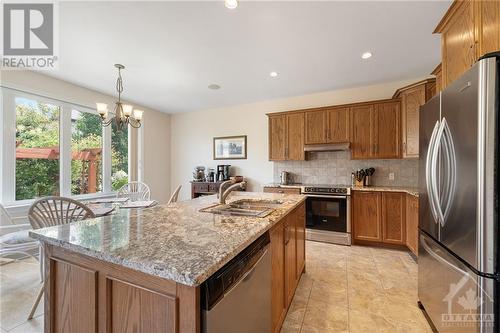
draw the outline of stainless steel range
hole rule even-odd
[[[346,245],[351,245],[351,237],[350,196],[351,190],[349,186],[345,185],[308,185],[301,188],[302,194],[307,195],[306,206],[306,239],[311,240]]]

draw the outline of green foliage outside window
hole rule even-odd
[[[59,147],[59,107],[22,99],[16,99],[16,146],[20,148],[52,148],[58,151]],[[30,199],[48,195],[59,195],[59,159],[16,159],[16,200]],[[71,148],[73,152],[91,148],[102,148],[102,127],[99,116],[82,111],[72,125],[72,133]],[[128,182],[128,136],[127,129],[120,131],[112,130],[112,142],[111,153],[112,175],[111,181],[113,191]],[[82,161],[72,159],[71,166],[71,194],[82,194]],[[97,191],[102,191],[102,153],[97,165]]]

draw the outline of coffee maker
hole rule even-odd
[[[217,181],[222,181],[229,180],[230,176],[229,173],[230,169],[230,165],[218,165],[217,168]]]

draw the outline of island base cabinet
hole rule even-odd
[[[200,332],[200,307],[199,288],[187,286],[120,266],[70,252],[58,247],[44,245],[45,257],[45,332],[64,332],[81,333],[100,332]]]
[[[280,332],[281,327],[292,300],[300,278],[305,268],[305,204],[302,203],[272,228],[270,232],[271,245],[272,275],[272,298],[271,302],[272,314],[272,332]]]

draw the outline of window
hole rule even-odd
[[[111,175],[111,186],[113,191],[117,191],[124,185],[128,182],[128,129],[127,127],[117,130],[116,126],[113,122],[112,126],[111,150]]]
[[[39,102],[24,98],[15,98],[16,128],[16,136],[15,140],[16,150],[15,177],[15,199],[20,200],[31,199],[42,196],[53,195],[59,195],[59,122],[60,108],[57,106]]]
[[[102,135],[103,131],[101,121],[99,115],[86,112],[81,112],[76,110],[72,110],[71,115],[71,195],[102,192]]]
[[[103,127],[99,116],[95,110],[79,105],[22,92],[18,90],[2,87],[0,91],[0,185],[2,189],[0,193],[0,203],[6,206],[21,204],[29,204],[29,201],[39,197],[53,195],[82,198],[113,193],[129,180],[129,128],[118,130],[113,126]]]

